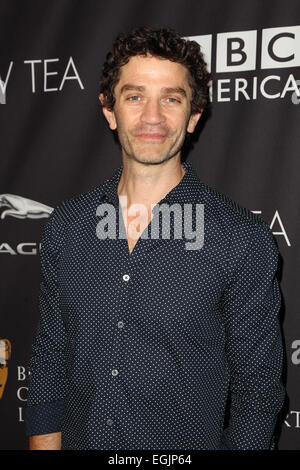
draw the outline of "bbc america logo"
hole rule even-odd
[[[258,30],[250,30],[248,31],[242,31],[218,33],[216,43],[216,73],[242,71],[250,71],[256,69],[258,50]],[[261,69],[268,69],[300,66],[300,26],[292,26],[290,27],[279,27],[262,29],[261,33],[260,49],[261,51],[259,65]],[[211,69],[212,45],[213,35],[200,35],[196,36],[190,36],[185,39],[194,40],[200,44],[210,71]]]
[[[263,74],[270,69],[286,69],[300,66],[300,26],[267,28],[260,30],[255,30],[228,32],[206,35],[189,36],[185,39],[194,40],[199,43],[209,70],[216,73],[217,77],[211,82],[210,93],[211,101],[220,102],[246,100],[255,100],[260,96],[266,99],[272,99],[285,98],[290,92],[292,104],[298,104],[300,98],[299,83],[291,72],[286,78],[283,70],[279,73],[268,75]],[[231,74],[235,72],[241,73],[255,71],[255,75],[240,76],[233,79],[229,78],[218,78],[218,74]],[[215,49],[214,57],[211,53]]]

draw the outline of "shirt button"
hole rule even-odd
[[[128,281],[130,278],[131,277],[127,274],[125,274],[124,276],[123,274],[123,279],[124,281]]]
[[[112,371],[112,375],[114,376],[118,375],[118,370],[114,369]]]
[[[111,426],[113,424],[113,420],[111,419],[107,419],[107,425]]]
[[[123,328],[124,326],[124,322],[123,321],[119,321],[117,324],[118,328]]]

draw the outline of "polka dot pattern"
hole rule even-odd
[[[27,436],[62,431],[62,449],[274,449],[273,433],[277,415],[283,404],[285,392],[281,379],[283,349],[278,319],[281,297],[276,275],[278,250],[268,226],[262,219],[202,182],[191,164],[182,162],[186,172],[180,183],[167,194],[159,204],[198,204],[204,204],[204,246],[197,250],[186,250],[186,232],[180,240],[173,237],[176,215],[171,220],[170,239],[163,239],[161,230],[157,239],[140,237],[130,255],[126,238],[100,239],[96,236],[96,226],[101,218],[96,215],[97,206],[103,202],[113,204],[117,212],[117,233],[124,225],[116,189],[124,166],[119,167],[109,180],[85,193],[64,201],[56,207],[45,226],[42,239],[41,259],[40,318],[29,363],[30,375],[28,399],[25,418]],[[224,430],[225,403],[230,395],[230,421]],[[151,224],[144,230],[151,235]]]

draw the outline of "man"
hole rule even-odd
[[[286,395],[281,381],[282,345],[278,316],[281,299],[276,274],[278,251],[269,228],[263,220],[200,181],[191,164],[181,162],[181,150],[187,133],[193,132],[207,102],[207,86],[210,78],[197,42],[184,40],[172,30],[141,28],[128,35],[119,35],[103,69],[100,99],[110,130],[117,131],[122,150],[122,164],[109,180],[84,194],[62,202],[52,213],[43,233],[41,259],[43,276],[40,297],[41,315],[29,365],[31,374],[26,419],[26,427],[31,449],[273,449],[276,418]],[[225,406],[230,397],[229,423],[224,426]]]

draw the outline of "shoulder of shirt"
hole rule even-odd
[[[63,223],[61,224],[71,223],[81,216],[81,214],[90,208],[96,208],[99,203],[104,191],[108,184],[110,180],[106,179],[104,182],[97,186],[95,186],[86,191],[63,200],[56,206],[51,214],[51,219],[55,219],[57,223]]]
[[[279,250],[275,241],[271,230],[268,224],[258,215],[252,212],[247,208],[240,205],[228,196],[221,193],[207,184],[201,181],[198,201],[204,204],[204,224],[210,221],[214,230],[218,230],[220,237],[223,241],[227,251],[228,259],[228,273],[232,273],[242,261],[247,252],[255,246],[265,250],[272,254],[275,263]]]
[[[198,197],[198,201],[204,204],[204,213],[206,213],[207,217],[212,217],[223,226],[223,224],[230,227],[244,225],[251,227],[259,225],[270,231],[270,229],[267,223],[259,215],[254,213],[249,209],[239,204],[228,196],[218,191],[204,182],[199,180],[200,184],[200,189]]]
[[[210,226],[220,234],[220,239],[223,239],[224,245],[228,247],[230,253],[230,249],[239,250],[242,257],[252,244],[258,244],[278,253],[278,247],[271,230],[266,221],[257,214],[254,213],[249,209],[239,204],[228,196],[218,191],[199,179],[199,190],[197,202],[204,204],[204,224],[211,222]]]

